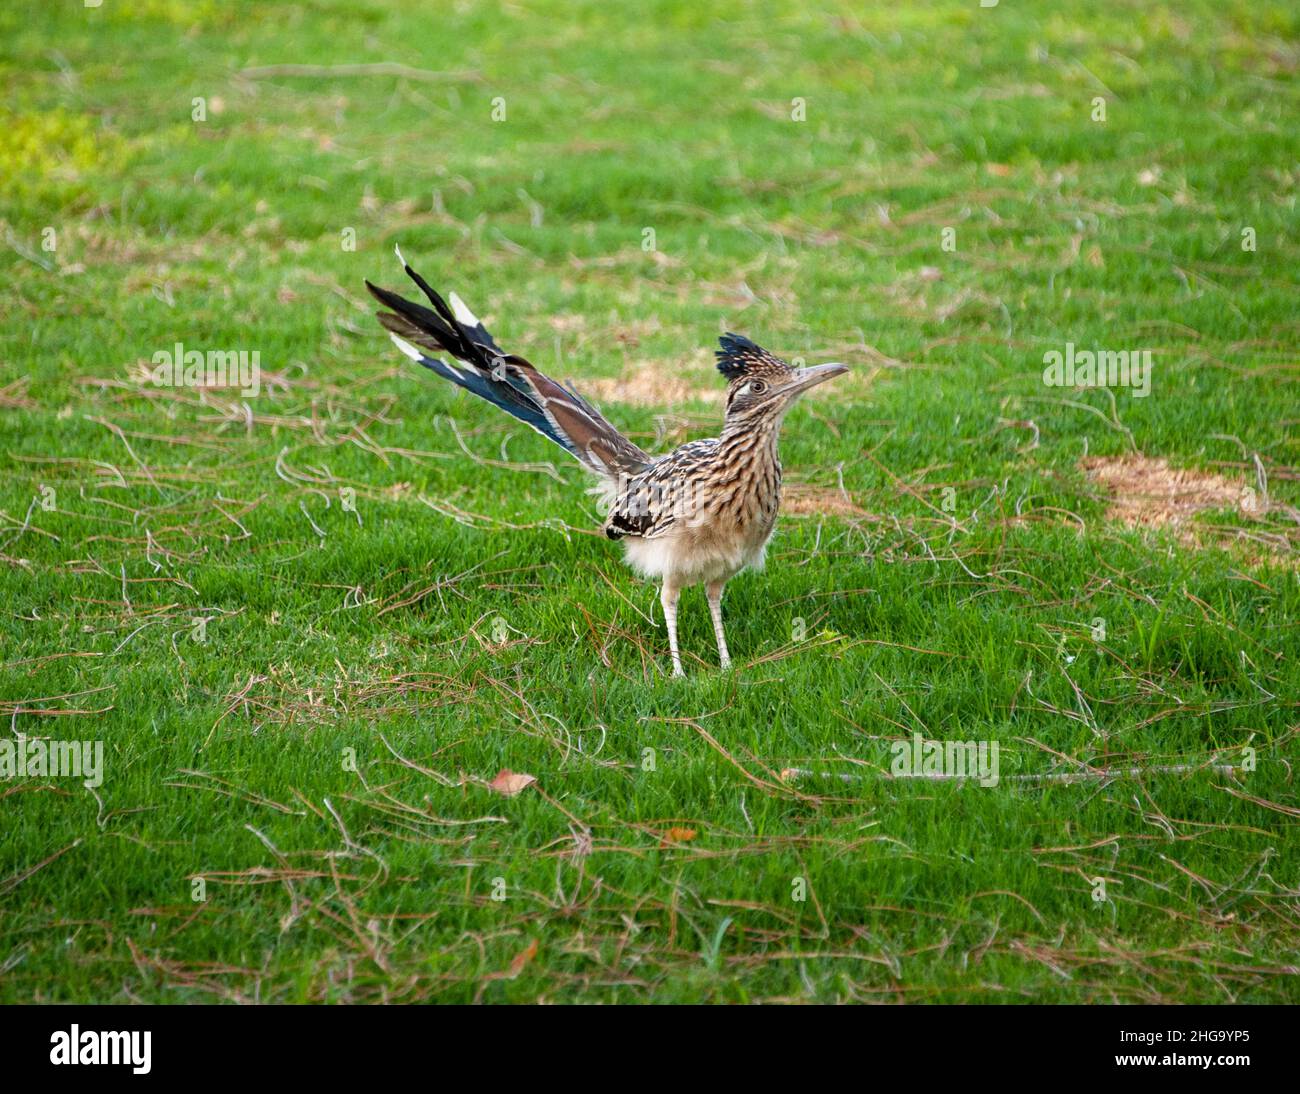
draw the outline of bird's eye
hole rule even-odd
[[[753,394],[761,394],[765,391],[767,387],[766,383],[760,380],[754,380],[750,386],[750,392]]]

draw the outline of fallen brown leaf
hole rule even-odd
[[[514,957],[505,977],[512,980],[518,977],[531,960],[536,956],[539,948],[537,939],[532,939],[527,947]]]
[[[527,774],[513,772],[503,768],[487,787],[492,790],[505,796],[514,796],[537,781],[535,776]]]
[[[695,839],[698,833],[695,829],[680,827],[671,827],[662,834],[660,848],[671,846],[676,843],[688,842]]]
[[[513,958],[507,971],[487,973],[482,981],[515,980],[538,952],[538,940],[533,939],[526,948]]]

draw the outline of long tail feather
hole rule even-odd
[[[523,358],[503,352],[485,328],[454,293],[449,304],[403,260],[404,269],[434,307],[429,308],[365,281],[370,294],[391,311],[377,313],[379,320],[402,352],[433,372],[504,410],[568,451],[588,469],[610,480],[640,472],[652,462],[651,457],[616,430],[593,406],[575,392],[544,375]],[[445,354],[456,360],[458,365],[441,359]]]

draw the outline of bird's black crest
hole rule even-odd
[[[774,367],[782,369],[788,368],[784,362],[746,337],[732,333],[727,333],[720,338],[720,348],[716,353],[718,370],[729,382],[752,371],[768,371]]]

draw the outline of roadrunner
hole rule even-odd
[[[723,670],[731,665],[720,606],[725,582],[746,567],[760,568],[779,510],[782,471],[776,444],[783,416],[803,392],[848,370],[838,362],[797,369],[742,336],[728,333],[720,339],[716,365],[727,382],[725,419],[721,437],[689,442],[664,455],[654,458],[620,433],[579,393],[545,376],[524,358],[504,352],[454,292],[447,303],[397,252],[404,269],[434,307],[429,308],[367,282],[367,288],[389,311],[376,313],[399,349],[424,367],[506,411],[562,447],[599,478],[598,488],[607,508],[606,536],[624,542],[628,564],[645,577],[659,579],[674,676],[684,676],[677,639],[677,603],[682,588],[704,584]]]

